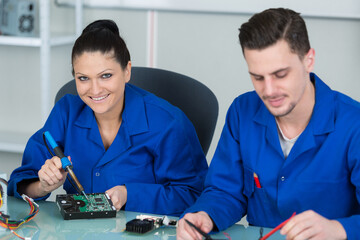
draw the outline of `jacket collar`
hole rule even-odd
[[[128,131],[130,135],[134,135],[146,132],[148,131],[148,121],[146,113],[144,97],[138,92],[136,90],[134,86],[130,84],[126,84],[125,91],[125,107],[123,113],[123,121],[125,121]]]
[[[312,127],[313,133],[316,135],[320,135],[328,133],[333,131],[335,127],[335,94],[318,76],[313,73],[310,74],[311,80],[315,82],[315,104],[312,116],[308,126]]]

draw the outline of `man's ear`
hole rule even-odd
[[[311,72],[313,71],[315,62],[315,50],[312,48],[310,48],[310,50],[308,52],[304,57],[303,61],[306,71],[310,73]]]

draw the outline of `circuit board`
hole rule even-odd
[[[83,195],[77,194],[60,194],[56,196],[56,202],[60,210],[61,214],[65,220],[76,219],[102,218],[108,218],[116,216],[116,210],[111,201],[108,195],[104,193],[93,193],[91,194],[87,194],[88,200]]]

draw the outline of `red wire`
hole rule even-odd
[[[229,239],[227,240],[231,240],[231,239],[230,235],[226,232],[223,232],[223,234]]]
[[[292,217],[296,215],[296,212],[294,212],[291,217],[280,224],[272,230],[267,234],[263,237],[259,239],[261,240],[264,240],[271,236],[274,233],[283,227]]]

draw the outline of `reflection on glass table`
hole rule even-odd
[[[126,223],[142,213],[123,211],[118,211],[115,218],[80,219],[70,220],[64,220],[56,203],[49,201],[41,201],[37,202],[40,208],[39,212],[35,218],[29,222],[23,225],[15,231],[21,236],[34,240],[43,239],[52,240],[59,239],[63,240],[78,239],[110,240],[115,239],[144,240],[148,239],[157,240],[176,240],[176,228],[171,226],[164,226],[144,234],[131,233],[124,231]],[[251,226],[246,227],[236,224],[222,232],[210,235],[215,239],[227,239],[226,234],[234,240],[258,240],[260,235],[260,228]],[[25,201],[12,197],[8,197],[8,212],[11,219],[21,219],[29,213],[29,206]],[[0,240],[20,239],[8,231],[0,231]],[[271,240],[286,239],[277,232],[268,239]],[[264,235],[272,230],[265,228]],[[167,216],[171,219],[178,219],[175,217]]]

